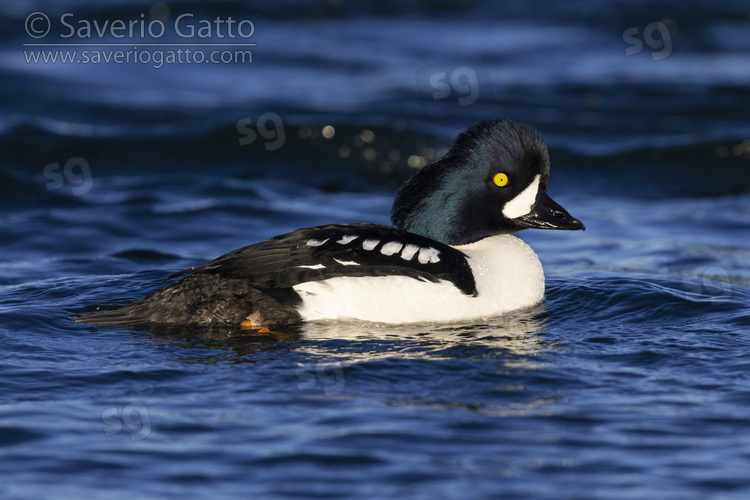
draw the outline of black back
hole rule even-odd
[[[203,265],[175,273],[171,278],[187,274],[214,274],[225,278],[247,280],[251,286],[266,292],[288,289],[300,283],[344,276],[349,277],[382,276],[397,275],[433,282],[444,280],[451,282],[466,295],[476,295],[475,281],[465,254],[451,247],[422,236],[406,232],[392,227],[375,224],[336,224],[295,230],[228,253]],[[432,248],[438,252],[438,262],[419,262],[419,251],[408,259],[401,257],[406,245],[414,245],[426,249]],[[388,256],[381,251],[390,241],[404,244],[398,252]],[[364,249],[363,242],[370,240],[370,246],[378,242],[372,249]],[[303,266],[319,266],[326,266],[318,269]]]

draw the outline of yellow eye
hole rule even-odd
[[[496,186],[503,187],[507,185],[509,180],[507,174],[503,173],[498,173],[493,176],[493,182]]]

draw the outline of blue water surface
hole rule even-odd
[[[0,495],[6,499],[202,498],[591,498],[744,499],[750,495],[750,123],[750,4],[743,2],[489,2],[253,2],[145,2],[67,0],[6,2],[0,8]],[[151,331],[105,329],[73,322],[75,312],[130,302],[166,284],[162,277],[248,244],[300,227],[339,222],[388,222],[393,190],[421,166],[441,155],[459,131],[484,118],[508,118],[532,123],[548,141],[552,165],[549,193],[587,226],[586,232],[520,232],[541,257],[547,278],[546,300],[531,309],[472,323],[400,325],[342,322],[311,323],[267,333],[226,328],[155,328]],[[149,50],[144,43],[196,43],[169,32],[157,40],[61,36],[66,12],[70,21],[161,20],[168,26],[186,12],[199,19],[253,20],[251,64],[94,64],[32,61],[45,50]],[[50,18],[50,33],[39,36],[29,18],[39,12]],[[38,47],[41,42],[89,44],[85,47]],[[227,43],[215,33],[202,43]]]

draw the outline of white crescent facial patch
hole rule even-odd
[[[512,199],[505,204],[502,211],[503,215],[509,219],[514,219],[530,213],[535,203],[539,188],[540,180],[540,175],[536,175],[530,185]]]

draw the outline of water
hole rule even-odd
[[[270,2],[253,4],[174,2],[158,5],[68,0],[64,2],[16,2],[0,7],[0,242],[0,381],[0,493],[3,498],[204,498],[728,498],[746,498],[750,490],[750,287],[750,79],[748,3],[629,2],[505,3],[411,3],[387,2],[363,8],[349,3]],[[547,277],[547,298],[533,309],[473,324],[389,326],[349,322],[308,324],[268,334],[217,328],[117,331],[75,324],[69,313],[138,299],[163,284],[160,277],[239,247],[298,227],[337,222],[387,222],[392,192],[420,164],[440,154],[455,134],[481,118],[525,120],[541,130],[551,148],[551,195],[587,226],[586,233],[526,231],[520,234],[540,255]],[[182,13],[253,20],[253,63],[205,65],[26,64],[23,44],[34,42],[23,28],[28,15],[39,10],[57,23],[45,40],[59,42],[60,16],[69,11],[76,19],[164,19],[167,25]],[[182,42],[171,32],[158,42]]]

